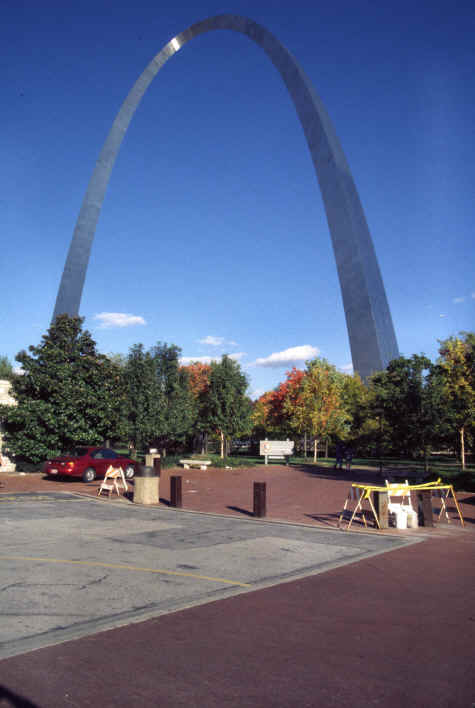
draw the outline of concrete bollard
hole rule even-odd
[[[422,490],[417,492],[418,510],[418,518],[419,526],[434,527],[433,519],[432,500],[431,496],[432,496],[431,490]]]
[[[255,517],[261,518],[266,516],[266,482],[254,482],[253,488],[254,492],[253,497],[253,513]]]
[[[170,476],[170,506],[178,508],[182,508],[182,476]]]
[[[159,503],[159,479],[155,472],[154,468],[145,466],[140,466],[134,478],[134,490],[133,501],[136,503],[147,505]]]

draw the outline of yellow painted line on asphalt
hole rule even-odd
[[[10,560],[23,561],[29,561],[47,563],[66,564],[119,569],[140,572],[146,572],[156,574],[160,574],[191,578],[227,584],[242,587],[250,587],[252,585],[227,579],[176,571],[172,571],[134,566],[119,564],[104,563],[100,562],[79,561],[63,559],[46,558],[13,556],[0,556],[0,561]]]
[[[72,499],[71,498],[65,499],[59,497],[39,496],[4,496],[0,493],[0,502],[35,502],[39,501],[44,502],[44,501],[53,502],[61,501],[62,502],[82,501],[86,498],[79,497]]]

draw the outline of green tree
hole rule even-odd
[[[372,395],[372,404],[374,413],[384,418],[385,429],[389,432],[393,449],[406,456],[423,455],[427,470],[427,459],[430,448],[437,438],[438,422],[442,413],[441,406],[441,391],[438,378],[434,375],[433,366],[430,360],[423,355],[414,355],[410,358],[400,357],[391,361],[385,371],[374,374],[370,379],[369,385]]]
[[[465,469],[465,437],[467,427],[473,425],[475,420],[475,332],[462,332],[459,337],[452,337],[440,342],[438,367],[442,380],[447,403],[449,408],[448,416],[453,422],[453,426],[457,431],[460,442],[460,452],[462,469]]]
[[[211,369],[210,365],[199,362],[194,362],[181,368],[187,373],[189,389],[191,393],[195,411],[194,420],[194,437],[192,447],[194,451],[200,449],[202,455],[207,452],[208,436],[208,429],[205,416],[206,396],[209,386],[209,376]]]
[[[152,348],[151,354],[155,364],[157,378],[165,403],[163,426],[156,436],[156,443],[162,447],[173,448],[184,444],[192,434],[196,416],[196,404],[190,387],[188,372],[180,367],[179,360],[181,349],[175,345],[158,342],[156,346]]]
[[[96,352],[96,345],[89,332],[82,330],[82,318],[61,315],[53,323],[39,345],[29,347],[29,353],[21,351],[16,358],[23,370],[23,375],[14,377],[12,383],[12,394],[18,404],[14,407],[3,407],[0,413],[5,430],[5,445],[15,457],[36,463],[70,449],[79,444],[84,445],[102,444],[104,440],[119,437],[124,431],[123,425],[124,389],[120,370],[108,358]]]
[[[0,379],[11,380],[14,375],[13,366],[7,356],[0,356]]]
[[[367,451],[373,454],[378,440],[379,422],[370,406],[370,391],[358,374],[343,376],[342,397],[343,407],[348,416],[344,432],[341,437],[355,449]]]
[[[187,371],[180,369],[179,358],[181,351],[177,346],[159,342],[146,353],[142,344],[134,345],[130,350],[124,370],[128,394],[128,411],[129,437],[134,447],[142,448],[150,446],[168,449],[183,445],[192,431],[196,415],[196,406],[189,384]]]
[[[163,431],[165,423],[165,397],[156,370],[156,363],[151,353],[144,350],[143,344],[135,344],[130,349],[124,369],[124,375],[127,394],[127,408],[128,436],[130,446],[136,449],[142,449],[149,445]]]
[[[224,458],[225,441],[233,436],[243,434],[250,429],[251,402],[245,395],[248,383],[246,378],[241,369],[239,363],[224,355],[221,362],[212,362],[209,377],[209,386],[204,396],[205,405],[203,411],[209,432],[217,432],[221,442],[221,457]]]

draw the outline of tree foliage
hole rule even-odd
[[[1,414],[5,430],[5,444],[15,457],[36,463],[66,451],[77,445],[91,445],[102,444],[104,440],[120,436],[124,430],[123,411],[125,400],[122,376],[118,367],[105,356],[97,352],[95,343],[88,331],[82,331],[82,318],[61,315],[53,323],[39,345],[29,347],[29,353],[21,351],[16,358],[25,373],[13,378],[11,392],[18,405],[13,407],[3,407]]]
[[[307,369],[303,379],[300,399],[301,403],[295,410],[291,417],[294,427],[302,430],[309,429],[315,439],[314,446],[314,459],[317,460],[318,440],[323,439],[328,439],[330,435],[341,434],[348,419],[348,415],[343,406],[342,390],[343,386],[343,375],[337,371],[336,367],[330,364],[324,359],[317,358],[307,363]]]
[[[156,369],[156,364],[151,353],[145,351],[143,344],[135,344],[130,349],[124,369],[124,373],[127,395],[127,407],[128,437],[131,446],[136,449],[142,449],[151,443],[158,433],[164,429],[165,409],[165,398],[158,379]]]
[[[12,380],[14,373],[13,366],[7,356],[0,356],[0,379]]]
[[[250,419],[251,405],[249,400],[245,395],[248,383],[246,378],[241,369],[239,363],[224,355],[220,362],[212,362],[209,377],[209,387],[205,395],[203,411],[204,420],[209,432],[217,432],[221,441],[221,457],[224,457],[224,446],[226,438],[245,433],[250,428]]]
[[[442,412],[439,379],[433,375],[433,366],[430,360],[423,355],[414,355],[410,358],[400,357],[390,362],[386,370],[373,375],[370,380],[371,402],[372,409],[375,416],[382,416],[384,423],[391,431],[391,440],[396,452],[405,456],[421,454],[426,458],[431,446],[436,439],[437,425]]]
[[[462,332],[459,337],[451,337],[441,342],[439,352],[438,367],[447,401],[449,405],[448,416],[459,435],[462,466],[465,470],[465,435],[467,426],[473,425],[475,418],[475,333]]]
[[[184,443],[192,431],[196,416],[196,406],[190,389],[188,372],[179,366],[179,357],[181,350],[177,346],[159,342],[146,353],[142,344],[135,345],[130,349],[124,371],[128,395],[128,413],[129,437],[134,447],[141,449],[150,446],[170,449]]]

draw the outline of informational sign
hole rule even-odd
[[[275,440],[260,440],[260,455],[265,456],[265,464],[267,464],[269,459],[285,459],[293,455],[294,449],[294,441],[288,440],[283,441]]]

